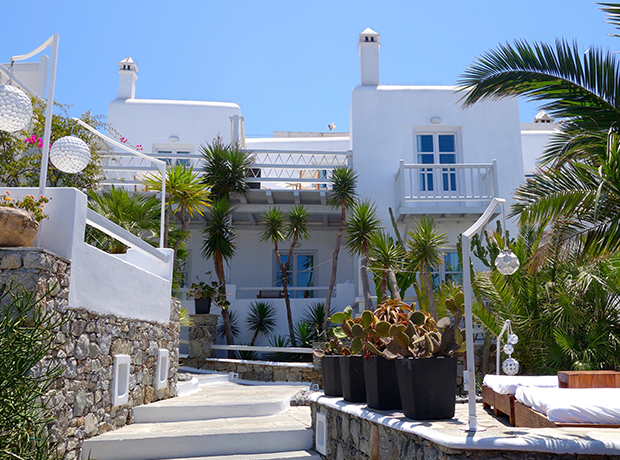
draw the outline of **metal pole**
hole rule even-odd
[[[46,186],[49,150],[51,135],[51,127],[53,115],[53,111],[55,84],[57,65],[57,60],[59,39],[59,35],[57,33],[52,36],[51,48],[52,50],[50,73],[50,77],[47,98],[47,104],[43,142],[43,146],[41,162],[41,168],[39,186],[39,195],[44,195]]]

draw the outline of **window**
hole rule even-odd
[[[456,135],[449,133],[435,133],[433,134],[418,134],[416,137],[416,151],[418,164],[456,164]],[[432,168],[421,168],[419,180],[420,191],[426,192],[437,191],[439,187],[444,192],[452,192],[456,191],[456,172],[455,168],[441,168],[441,170]]]
[[[437,290],[441,282],[452,283],[462,285],[462,269],[459,260],[459,254],[456,252],[446,252],[444,255],[444,263],[439,267],[434,267],[432,271],[433,286],[434,290]]]
[[[289,280],[288,287],[314,287],[314,271],[315,255],[312,253],[295,253],[293,256],[293,261],[288,273]],[[314,293],[312,290],[305,291],[301,290],[290,291],[290,298],[312,298]],[[282,286],[282,273],[276,259],[274,265],[276,269],[276,286]],[[281,255],[282,264],[286,264],[288,260],[288,255]]]
[[[189,159],[181,159],[169,158],[178,155],[188,155],[192,152],[188,150],[166,150],[158,149],[156,154],[164,156],[164,158],[159,158],[160,160],[165,161],[168,166],[173,166],[177,164],[183,164],[188,167],[191,166]]]

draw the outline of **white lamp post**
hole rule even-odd
[[[49,146],[51,135],[51,128],[53,108],[57,61],[59,38],[57,32],[37,48],[29,53],[12,57],[10,62],[20,61],[25,60],[37,54],[49,46],[51,49],[51,62],[46,113],[43,140],[43,146],[41,162],[41,167],[39,185],[39,194],[44,195],[47,178],[47,173],[49,150]]]
[[[482,230],[493,217],[494,212],[501,203],[502,207],[502,214],[504,221],[504,232],[505,230],[505,224],[504,207],[505,199],[497,198],[493,198],[486,210],[476,222],[462,234],[463,285],[465,306],[466,334],[466,351],[468,386],[469,425],[466,431],[474,432],[477,431],[484,431],[486,428],[478,426],[477,422],[476,407],[475,378],[475,359],[474,354],[473,331],[472,299],[473,293],[471,282],[470,263],[470,243],[473,236]],[[518,267],[518,259],[515,269],[513,257],[516,258],[509,250],[497,268],[504,270],[504,261],[508,262],[509,268],[505,274],[511,274],[515,272]]]

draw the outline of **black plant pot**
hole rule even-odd
[[[366,389],[365,384],[363,356],[359,355],[354,355],[350,356],[343,356],[340,362],[340,366],[343,398],[345,401],[354,402],[366,402]]]
[[[210,298],[199,298],[195,299],[195,314],[209,314],[210,312],[211,304],[211,300],[213,300],[209,297]]]
[[[342,396],[341,374],[340,369],[340,364],[342,356],[336,355],[326,355],[321,358],[322,380],[324,394],[328,396]]]
[[[364,359],[363,363],[366,392],[366,400],[368,407],[381,410],[394,410],[401,409],[401,402],[398,385],[398,380],[396,374],[395,360],[389,360],[379,356],[375,356],[368,360]]]
[[[424,359],[408,358],[395,360],[404,415],[415,420],[446,419],[453,418],[455,413],[456,391],[457,361],[456,357],[438,357]]]

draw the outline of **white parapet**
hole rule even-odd
[[[119,240],[133,247],[123,256],[109,254],[84,242],[86,225],[92,221],[88,216],[86,195],[74,188],[48,188],[45,195],[51,199],[44,209],[50,218],[43,221],[40,228],[39,246],[72,261],[69,296],[69,308],[81,308],[101,314],[109,314],[121,317],[168,324],[170,318],[173,249],[153,249],[135,236],[128,234],[118,235]],[[36,195],[39,190],[32,188],[8,188],[14,199],[20,199],[29,194]],[[115,226],[100,215],[96,227],[115,237]]]

